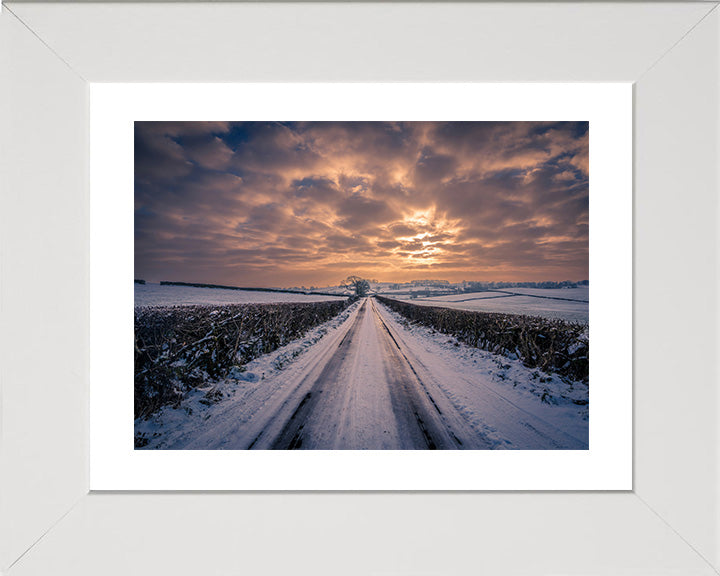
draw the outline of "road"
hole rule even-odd
[[[461,448],[463,443],[459,435],[468,433],[461,418],[448,419],[418,376],[403,349],[400,339],[392,334],[383,320],[373,299],[366,299],[333,353],[327,360],[311,388],[305,393],[294,411],[270,445],[274,449],[446,449]]]
[[[361,303],[356,313],[348,318],[334,341],[326,343],[324,352],[286,387],[288,391],[283,402],[258,413],[242,428],[243,446],[232,441],[228,447],[258,449],[489,449],[497,447],[498,424],[506,429],[510,447],[541,448],[585,448],[582,442],[575,440],[544,420],[524,410],[494,389],[485,387],[481,382],[462,382],[483,396],[482,402],[493,425],[489,427],[473,424],[446,392],[448,385],[452,388],[454,378],[464,378],[461,374],[441,370],[432,363],[418,359],[404,341],[411,336],[388,318],[389,312],[371,297]]]
[[[405,325],[373,298],[365,298],[328,323],[322,335],[303,345],[295,344],[290,347],[291,361],[283,360],[281,368],[273,367],[274,360],[262,360],[250,364],[246,380],[228,381],[225,400],[209,406],[197,403],[193,411],[165,410],[157,447],[172,449],[231,450],[336,449],[340,450],[513,449],[588,449],[588,423],[573,403],[554,405],[542,402],[538,396],[530,393],[526,384],[534,382],[531,368],[486,352],[462,352],[460,344],[441,346],[426,334]]]

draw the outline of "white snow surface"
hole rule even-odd
[[[529,288],[515,287],[504,289],[505,291],[520,294],[535,295],[545,297],[553,297],[588,302],[589,298],[589,286],[579,286],[572,288],[545,289],[537,288]]]
[[[495,441],[492,448],[536,449],[569,448],[581,449],[588,447],[589,385],[581,382],[574,382],[524,366],[521,361],[468,346],[452,337],[421,325],[413,324],[397,313],[379,304],[389,325],[402,334],[403,340],[414,357],[430,371],[444,392],[476,429],[482,431]]]
[[[589,304],[587,300],[588,288],[564,289],[549,289],[509,288],[504,292],[484,292],[417,298],[412,299],[408,296],[396,296],[388,294],[388,297],[406,301],[415,304],[429,306],[436,306],[473,311],[493,312],[545,317],[551,319],[558,319],[587,324],[589,317]],[[512,291],[516,294],[507,294]]]
[[[252,304],[294,302],[312,302],[338,300],[345,300],[342,296],[335,296],[256,291],[169,285],[151,284],[135,284],[135,307],[177,306],[186,305],[214,305],[254,303]]]
[[[404,356],[422,387],[420,395],[427,394],[441,416],[435,415],[439,426],[446,426],[463,449],[586,449],[588,445],[588,386],[526,368],[520,361],[472,348],[427,328],[414,325],[370,298],[353,304],[334,319],[312,330],[303,338],[248,363],[242,371],[235,369],[227,379],[205,385],[189,393],[179,408],[165,407],[148,419],[135,421],[135,433],[149,439],[147,449],[226,449],[273,448],[272,439],[280,436],[305,403],[334,362],[338,365],[330,383],[313,396],[313,412],[303,428],[303,448],[366,449],[400,449],[413,447],[412,432],[397,403],[397,377],[414,378],[387,359],[390,352]],[[399,353],[387,346],[391,340],[397,343]]]

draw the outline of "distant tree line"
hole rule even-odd
[[[447,280],[412,280],[410,283],[414,285],[430,286],[434,286],[443,287],[447,286],[451,283]]]
[[[566,281],[521,282],[474,282],[476,281],[465,282],[466,290],[471,291],[510,288],[526,288],[549,289],[575,288],[589,285],[589,280],[583,280],[575,282],[566,280]]]

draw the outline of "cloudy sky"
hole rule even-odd
[[[421,279],[523,281],[588,279],[588,122],[369,122],[135,122],[135,276],[150,281],[168,280],[250,286],[333,286],[350,274],[390,281]]]

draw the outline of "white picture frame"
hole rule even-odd
[[[0,324],[3,435],[0,537],[0,571],[10,574],[226,573],[236,571],[270,574],[457,574],[477,571],[498,574],[716,574],[720,564],[717,412],[720,405],[717,384],[717,194],[719,15],[716,2],[652,4],[204,4],[6,4],[0,17],[0,81],[11,89],[1,91]],[[634,490],[615,493],[178,493],[88,493],[88,419],[88,84],[111,81],[282,81],[610,81],[635,83]],[[678,354],[679,335],[693,334],[692,354]],[[692,297],[687,299],[687,284],[674,279],[692,278]]]
[[[103,84],[91,86],[91,146],[90,325],[93,336],[90,358],[90,490],[627,490],[632,488],[632,259],[625,247],[632,243],[632,88],[630,84],[365,84]],[[592,401],[588,450],[359,451],[314,450],[299,457],[289,451],[199,450],[134,450],[133,389],[126,384],[133,380],[132,317],[126,312],[134,308],[132,284],[123,279],[133,277],[133,157],[134,120],[184,120],[237,118],[238,113],[244,121],[275,117],[320,120],[369,120],[380,117],[401,120],[564,120],[581,119],[590,123],[591,197],[589,215],[594,224],[590,239],[590,320]]]

